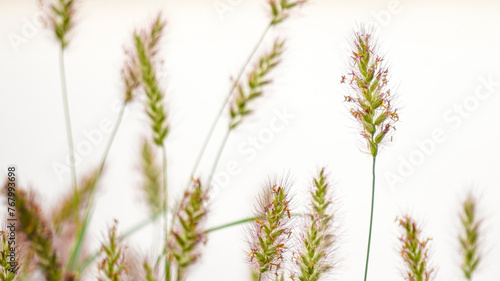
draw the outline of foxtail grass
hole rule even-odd
[[[258,205],[256,209],[256,215],[257,219],[248,227],[249,236],[248,240],[250,248],[248,256],[250,262],[259,272],[259,281],[264,277],[266,281],[273,276],[279,276],[282,271],[282,264],[284,260],[284,254],[289,249],[290,245],[292,231],[289,226],[289,222],[291,218],[290,209],[289,187],[286,182],[280,183],[277,182],[273,183],[269,182],[265,187],[263,193],[259,196]]]
[[[463,259],[461,268],[464,275],[469,281],[472,280],[473,274],[476,270],[482,259],[479,241],[481,237],[480,233],[481,222],[478,218],[477,211],[477,199],[470,193],[462,205],[462,212],[460,216],[462,225],[462,233],[459,238],[461,248],[461,252]]]
[[[252,113],[252,109],[249,106],[252,101],[262,96],[263,94],[263,87],[271,82],[268,77],[270,71],[274,69],[279,64],[283,50],[284,42],[283,40],[276,40],[271,51],[261,56],[258,61],[254,69],[248,74],[247,86],[241,83],[237,84],[238,93],[230,103],[229,117],[230,116],[229,128],[217,152],[209,177],[209,182],[210,184],[215,171],[230,134],[237,126],[239,126],[245,117]]]
[[[345,96],[345,101],[350,105],[350,112],[361,128],[361,135],[366,142],[366,146],[373,159],[372,166],[372,194],[369,231],[365,269],[364,280],[367,281],[371,242],[375,197],[375,175],[376,159],[382,142],[388,138],[393,130],[395,130],[394,123],[400,120],[396,110],[391,103],[392,96],[388,87],[388,69],[383,63],[384,57],[379,54],[374,37],[373,32],[369,32],[362,26],[359,31],[353,33],[352,54],[349,67],[349,72],[345,75],[341,77],[341,83],[346,83],[350,86],[349,94]]]
[[[38,267],[47,281],[61,281],[64,275],[64,271],[59,257],[55,249],[53,241],[53,234],[49,224],[46,220],[41,209],[33,197],[34,196],[28,196],[24,190],[20,188],[17,188],[16,193],[16,210],[17,218],[21,226],[20,230],[25,236],[29,243],[30,250],[36,254]]]
[[[193,179],[191,187],[185,191],[183,196],[178,205],[177,211],[175,214],[176,220],[171,230],[171,234],[167,243],[167,250],[168,258],[174,260],[177,267],[177,280],[181,281],[186,279],[186,270],[198,260],[201,254],[200,251],[201,246],[206,240],[206,229],[204,224],[208,213],[208,189],[202,185],[201,180]]]
[[[307,0],[296,0],[292,1],[288,0],[279,0],[281,1],[268,0],[268,6],[271,12],[271,18],[269,23],[264,30],[236,76],[233,83],[222,104],[214,120],[213,120],[205,140],[193,166],[190,176],[194,177],[201,160],[212,137],[216,127],[231,99],[235,91],[239,88],[240,82],[244,74],[245,70],[248,66],[264,41],[271,28],[278,25],[288,18],[291,10],[307,2]],[[222,151],[229,136],[231,130],[229,130],[224,139],[219,150],[217,158],[219,158]],[[215,159],[215,163],[219,162]]]
[[[19,271],[21,265],[20,262],[20,254],[21,246],[18,241],[13,241],[18,243],[17,244],[13,243],[9,239],[7,232],[3,230],[0,230],[0,280],[5,281],[15,281],[19,280],[17,272]],[[17,260],[15,261],[11,260],[15,257]]]
[[[430,238],[422,238],[421,231],[416,222],[410,217],[407,215],[397,219],[402,233],[400,239],[401,245],[400,254],[405,264],[404,278],[409,281],[431,281],[434,270],[429,263],[429,244]]]
[[[145,280],[148,281],[158,281],[157,277],[155,275],[153,270],[150,265],[147,261],[144,261],[143,263],[143,267],[145,274]]]
[[[61,87],[63,106],[65,121],[68,147],[70,163],[71,179],[75,193],[77,189],[77,180],[74,150],[70,113],[69,109],[67,89],[64,56],[64,51],[70,42],[69,36],[69,32],[73,29],[75,20],[74,20],[76,9],[76,0],[55,0],[49,3],[42,0],[40,0],[41,8],[49,14],[48,27],[53,31],[60,45],[59,60]]]
[[[328,182],[327,176],[323,167],[314,181],[314,187],[311,193],[311,208],[308,216],[307,229],[305,232],[301,251],[298,257],[295,257],[295,262],[300,266],[300,271],[297,275],[299,281],[318,281],[334,267],[334,261],[332,256],[333,248],[335,241],[335,236],[333,227],[334,217],[332,207],[332,199],[331,188]]]
[[[117,232],[118,223],[115,219],[114,225],[108,230],[108,235],[106,243],[102,243],[101,252],[103,256],[102,260],[98,264],[98,270],[102,276],[97,279],[100,281],[117,281],[128,280],[124,278],[127,274],[127,266],[125,263],[125,254],[126,248],[120,238]]]

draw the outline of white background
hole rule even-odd
[[[481,198],[479,214],[484,218],[483,245],[486,253],[475,280],[498,281],[500,273],[500,225],[498,172],[500,167],[500,134],[498,128],[500,117],[500,36],[500,3],[492,1],[315,1],[293,13],[291,18],[269,33],[257,54],[270,49],[274,37],[287,38],[283,62],[272,74],[274,83],[266,88],[265,96],[254,104],[255,112],[231,136],[218,168],[224,173],[226,164],[236,160],[240,169],[220,193],[214,194],[208,226],[214,226],[251,215],[256,195],[268,177],[290,173],[295,180],[293,189],[297,206],[301,206],[316,170],[326,164],[334,183],[340,231],[337,256],[341,261],[331,280],[361,280],[363,275],[370,205],[371,159],[365,152],[357,128],[343,102],[345,91],[339,82],[347,67],[349,35],[360,22],[375,22],[379,27],[379,45],[390,65],[392,92],[397,93],[400,116],[393,142],[384,147],[378,157],[375,217],[369,280],[402,280],[396,216],[409,212],[420,222],[426,236],[432,237],[432,262],[438,269],[437,280],[462,280],[458,241],[460,203],[470,189]],[[83,147],[90,142],[85,132],[97,130],[102,121],[114,122],[122,95],[119,72],[124,56],[121,47],[131,44],[132,30],[147,26],[158,11],[162,11],[168,22],[162,45],[163,68],[161,84],[165,90],[171,128],[167,141],[170,194],[176,198],[180,195],[208,129],[235,76],[270,19],[265,0],[239,1],[220,0],[230,8],[219,12],[213,5],[218,1],[137,1],[87,0],[80,4],[71,43],[66,53],[68,90],[75,145]],[[17,165],[19,183],[39,191],[43,206],[48,212],[70,189],[70,174],[59,177],[53,167],[54,163],[66,163],[67,149],[58,67],[58,47],[52,35],[32,20],[37,13],[36,1],[0,1],[0,166],[5,172],[8,165]],[[127,112],[109,157],[92,223],[91,248],[96,249],[111,218],[118,218],[122,231],[144,219],[146,209],[140,190],[140,142],[150,133],[147,119],[139,102],[135,102]],[[193,267],[189,280],[248,280],[247,248],[243,227],[234,227],[211,234],[200,263]],[[237,148],[269,128],[270,121],[284,108],[295,117],[251,158]],[[79,179],[97,166],[110,133],[104,133],[104,139],[80,151]],[[202,176],[206,177],[228,121],[225,113],[201,167]],[[138,248],[136,255],[143,256],[160,243],[152,242],[150,228],[129,240],[129,248]],[[444,137],[425,149],[417,144],[432,137],[437,129]],[[11,43],[13,37],[25,39],[20,45]],[[495,81],[489,91],[481,81]],[[390,177],[400,176],[396,183]]]

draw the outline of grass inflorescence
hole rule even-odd
[[[167,122],[167,113],[163,102],[164,96],[164,91],[160,88],[156,71],[155,63],[158,50],[158,46],[165,24],[165,22],[159,14],[154,22],[154,23],[149,31],[135,32],[134,35],[135,48],[139,64],[140,74],[140,81],[146,95],[147,101],[146,100],[147,106],[146,111],[151,121],[151,125],[154,137],[153,138],[154,142],[159,146],[162,146],[169,129]]]
[[[406,269],[403,276],[409,281],[431,281],[434,270],[429,263],[429,245],[430,238],[422,238],[421,231],[414,220],[407,215],[397,219],[402,232],[400,239],[401,245],[400,254],[405,263]]]
[[[49,222],[47,222],[40,207],[32,196],[28,196],[24,190],[17,188],[16,193],[16,211],[18,220],[21,226],[21,230],[29,243],[30,249],[36,254],[38,262],[38,268],[40,269],[47,281],[61,281],[64,275],[64,271],[59,257],[55,249],[55,246],[53,242],[53,235]]]
[[[480,234],[480,221],[477,215],[477,201],[475,197],[470,194],[463,203],[462,209],[461,220],[463,231],[459,238],[463,259],[462,266],[461,268],[465,277],[469,280],[472,280],[472,276],[481,261],[481,256],[479,244]]]
[[[256,211],[256,218],[249,229],[250,234],[249,241],[250,247],[249,260],[259,272],[261,277],[268,273],[274,273],[277,277],[282,269],[282,264],[284,260],[284,253],[288,249],[292,231],[288,224],[291,218],[290,209],[289,187],[285,184],[281,183],[268,183],[264,191],[259,198],[259,205]]]
[[[179,204],[175,215],[176,223],[172,228],[170,238],[167,244],[169,256],[173,258],[177,264],[178,280],[184,280],[187,268],[198,260],[200,256],[200,246],[206,240],[206,235],[204,223],[208,213],[208,189],[203,185],[199,179],[193,179],[191,187],[185,191],[183,196]]]
[[[334,261],[331,255],[335,240],[335,236],[333,227],[334,217],[331,204],[332,202],[331,188],[328,182],[327,176],[324,169],[321,169],[318,175],[314,180],[314,187],[311,193],[311,209],[308,215],[307,225],[302,244],[302,249],[298,257],[295,257],[295,262],[300,266],[300,271],[297,275],[299,281],[317,281],[334,267]]]
[[[101,275],[98,280],[101,281],[119,281],[126,280],[125,277],[127,273],[127,266],[125,263],[125,254],[126,248],[120,238],[117,231],[118,223],[119,222],[115,221],[112,227],[108,231],[108,235],[106,243],[102,243],[101,252],[103,255],[102,260],[98,264],[98,270]]]
[[[278,65],[283,50],[284,40],[276,40],[274,44],[271,52],[262,56],[259,60],[257,65],[250,73],[248,77],[248,85],[247,90],[241,83],[237,85],[238,92],[230,106],[230,129],[236,128],[241,122],[244,117],[253,111],[247,107],[250,101],[262,96],[262,87],[270,82],[267,77],[269,72]]]
[[[9,239],[7,232],[3,230],[0,230],[0,280],[5,281],[15,281],[19,280],[17,272],[19,271],[21,264],[17,261],[12,261],[13,257],[20,257],[21,245],[12,243]]]

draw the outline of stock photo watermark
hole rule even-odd
[[[249,163],[255,160],[259,152],[264,151],[267,146],[272,142],[273,142],[277,135],[285,130],[287,125],[289,125],[296,116],[288,112],[286,107],[284,107],[280,110],[276,109],[272,110],[274,114],[265,127],[261,128],[258,132],[248,137],[237,146],[238,155],[245,157],[245,160]],[[214,197],[229,185],[232,177],[235,177],[242,173],[241,163],[235,160],[231,160],[226,163],[224,168],[219,170],[214,174],[212,182],[212,192]]]
[[[40,29],[44,28],[44,24],[49,18],[48,14],[43,11],[36,11],[30,19],[26,17],[22,17],[22,25],[18,33],[12,32],[7,34],[8,39],[15,52],[18,53],[21,46],[29,43],[29,41],[37,35]]]
[[[448,140],[450,131],[455,131],[461,128],[465,120],[478,110],[481,104],[490,98],[500,87],[500,81],[494,81],[490,74],[486,80],[483,76],[479,78],[479,83],[476,87],[473,94],[467,96],[461,102],[453,104],[450,108],[445,111],[443,115],[443,122],[451,126],[451,130],[443,127],[437,127],[426,137],[415,140],[415,149],[405,156],[400,156],[397,165],[396,171],[386,173],[385,178],[391,190],[395,189],[396,185],[403,183],[415,172],[417,168],[423,165],[429,157],[433,155],[437,148]]]
[[[75,166],[78,167],[82,162],[84,157],[89,156],[94,150],[96,148],[103,144],[107,136],[111,134],[115,122],[109,118],[105,118],[100,121],[98,127],[90,130],[83,130],[84,138],[75,143]],[[65,157],[65,162],[53,161],[51,166],[59,181],[62,182],[65,175],[70,172],[70,165],[69,154],[67,151]],[[120,101],[115,101],[111,106],[111,111],[114,113],[119,113],[122,102]],[[125,109],[124,116],[128,116],[129,109]]]
[[[243,0],[214,0],[212,3],[213,7],[217,14],[220,20],[224,20],[225,16],[228,12],[232,12],[236,7],[243,3]]]

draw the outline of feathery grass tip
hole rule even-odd
[[[113,226],[109,229],[106,243],[102,243],[101,252],[105,255],[102,259],[98,264],[98,269],[102,276],[97,279],[100,281],[106,281],[104,280],[114,281],[127,280],[123,278],[127,273],[127,267],[124,261],[125,259],[125,253],[126,247],[122,243],[121,239],[117,232],[117,227],[118,223],[115,219]]]
[[[383,64],[384,58],[378,52],[372,33],[366,32],[363,26],[359,32],[355,32],[352,44],[352,55],[348,73],[341,78],[341,83],[349,83],[352,93],[346,96],[344,101],[350,105],[350,113],[360,124],[362,128],[361,136],[367,141],[367,146],[371,155],[375,157],[377,154],[381,143],[395,128],[393,124],[399,120],[396,107],[395,109],[391,103],[393,97],[388,86],[388,68]]]
[[[334,262],[331,256],[335,240],[335,236],[333,232],[333,221],[334,217],[331,206],[332,201],[331,194],[331,189],[323,167],[320,171],[318,176],[314,180],[314,187],[311,193],[312,201],[310,213],[308,215],[308,226],[306,232],[303,237],[303,241],[301,253],[295,259],[296,263],[300,266],[300,272],[297,278],[302,281],[317,281],[334,267]]]
[[[163,103],[164,93],[162,89],[160,88],[155,67],[156,55],[158,51],[158,44],[162,34],[162,32],[166,23],[159,14],[148,32],[147,31],[137,32],[134,33],[134,39],[137,58],[139,63],[140,75],[140,79],[147,99],[146,112],[151,120],[154,141],[157,145],[162,146],[165,138],[168,133],[169,129],[167,122],[167,115],[165,107]]]
[[[49,27],[53,29],[57,39],[60,43],[62,49],[66,48],[71,40],[68,39],[68,35],[74,25],[74,17],[76,9],[75,7],[77,0],[56,0],[52,3],[45,4],[45,0],[40,0],[40,4],[42,5],[42,9],[47,9],[49,16]]]
[[[289,206],[290,206],[290,201],[286,184],[268,183],[264,191],[260,196],[259,203],[255,216],[257,218],[249,227],[249,231],[250,235],[249,240],[250,247],[249,260],[255,267],[259,271],[261,276],[273,276],[267,273],[273,273],[277,276],[280,272],[284,258],[285,251],[287,251],[292,232],[288,224],[291,218]]]
[[[241,123],[243,118],[251,113],[253,111],[248,108],[248,103],[253,100],[263,95],[262,88],[263,86],[272,82],[266,78],[270,71],[277,66],[280,61],[280,57],[282,53],[284,44],[284,40],[276,40],[270,53],[264,55],[260,58],[258,63],[248,76],[248,90],[240,83],[237,86],[238,92],[230,104],[230,129],[234,129]]]
[[[53,235],[49,224],[44,217],[40,207],[32,196],[28,196],[25,191],[20,188],[17,188],[16,193],[16,206],[17,218],[21,225],[20,230],[26,237],[29,242],[29,245],[32,251],[37,255],[39,268],[45,277],[47,281],[61,281],[63,277],[63,270],[58,256],[55,250],[53,240]],[[6,190],[8,185],[3,189]]]
[[[414,220],[407,215],[405,217],[396,219],[401,227],[402,233],[400,238],[401,246],[400,254],[406,264],[405,277],[408,281],[431,281],[434,270],[429,264],[429,249],[428,244],[431,238],[421,238],[421,231]]]
[[[271,25],[276,25],[280,23],[285,20],[288,16],[290,10],[299,5],[303,4],[307,2],[307,0],[297,0],[293,1],[287,0],[269,0],[268,2],[271,9],[272,14],[272,18]]]
[[[480,221],[477,217],[477,209],[476,211],[477,202],[476,198],[470,194],[463,203],[463,208],[461,216],[461,221],[463,229],[463,233],[459,238],[463,259],[462,267],[461,268],[465,276],[468,280],[472,280],[472,275],[477,268],[481,260],[481,255],[479,246],[480,232]]]
[[[170,239],[167,244],[168,252],[178,265],[178,280],[184,280],[186,269],[198,260],[201,254],[200,249],[201,244],[206,240],[206,235],[204,223],[208,213],[208,189],[204,187],[199,179],[193,179],[190,188],[185,191],[183,196],[179,203],[175,216],[176,218],[175,223],[171,231]]]
[[[20,251],[21,245],[16,243],[20,242],[15,240],[16,244],[9,240],[8,235],[6,231],[0,230],[0,280],[5,281],[10,281],[19,280],[17,277],[17,272],[20,268],[19,257],[20,259]],[[15,258],[19,260],[16,261],[12,260]]]

